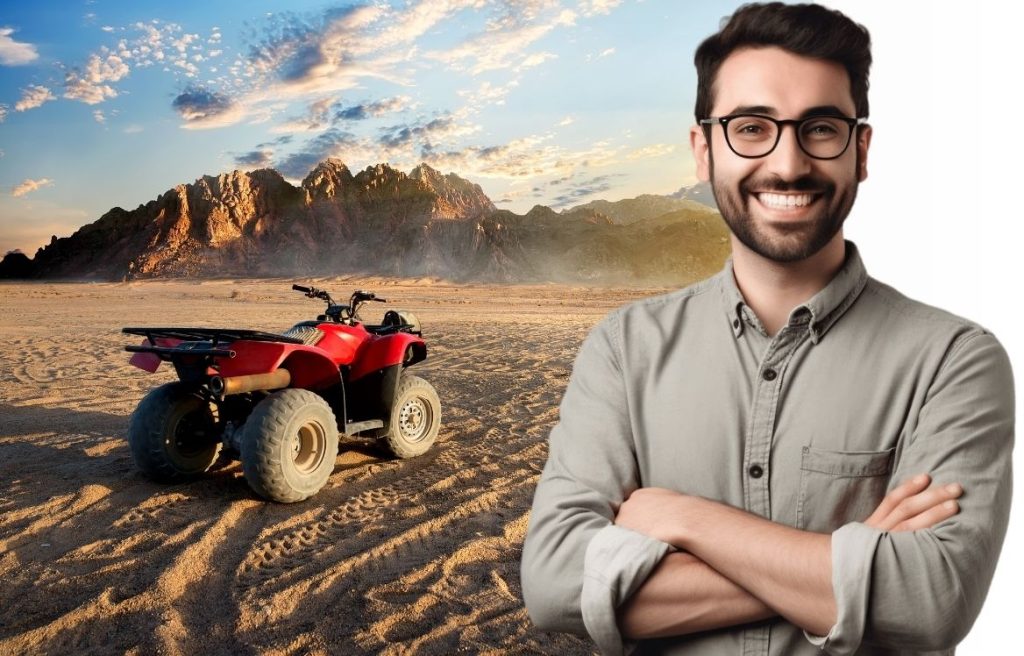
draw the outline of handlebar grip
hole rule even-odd
[[[387,302],[386,299],[380,298],[374,298],[373,300],[380,302]]]
[[[309,293],[311,291],[310,288],[294,284],[293,283],[292,288],[293,290],[298,291],[305,293]]]

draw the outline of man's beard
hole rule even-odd
[[[776,176],[759,179],[749,177],[740,181],[738,195],[726,184],[715,181],[713,159],[711,173],[712,190],[721,215],[734,235],[750,250],[770,260],[782,263],[799,261],[813,256],[832,240],[841,228],[853,205],[859,184],[857,180],[837,197],[836,184],[826,179],[807,176],[788,182]],[[798,222],[773,222],[770,229],[764,222],[755,221],[749,210],[750,203],[757,203],[751,189],[772,192],[807,192],[821,195],[815,201],[817,216]]]

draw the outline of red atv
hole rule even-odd
[[[319,491],[333,472],[340,436],[362,434],[380,438],[395,456],[406,459],[427,452],[438,434],[441,416],[439,396],[429,382],[406,372],[406,368],[427,358],[418,320],[411,313],[389,309],[381,325],[363,325],[356,311],[364,301],[384,301],[371,292],[355,291],[347,305],[336,304],[325,290],[292,285],[308,297],[327,301],[327,310],[314,321],[303,321],[280,335],[252,330],[205,328],[124,328],[123,333],[146,336],[142,345],[124,347],[133,354],[130,364],[153,373],[163,360],[173,363],[180,381],[159,386],[146,395],[131,416],[127,438],[137,466],[150,478],[170,482],[184,480],[206,472],[222,453],[240,460],[249,486],[264,498],[286,503],[304,500]]]

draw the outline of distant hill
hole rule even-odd
[[[710,182],[699,182],[693,185],[681,187],[678,191],[670,195],[671,198],[682,200],[689,200],[717,209],[717,205],[713,193]]]
[[[404,276],[438,276],[458,280],[685,284],[717,272],[729,252],[727,228],[716,213],[691,201],[649,195],[614,203],[601,201],[560,213],[540,205],[523,215],[497,209],[479,186],[451,173],[444,175],[423,163],[407,174],[381,163],[354,174],[338,159],[328,159],[315,167],[297,188],[272,169],[204,176],[192,183],[179,185],[131,211],[116,207],[68,237],[54,238],[30,260],[21,253],[10,253],[0,264],[0,277],[66,279],[119,280],[160,277],[242,277],[332,275],[359,273]]]
[[[677,198],[673,196],[663,196],[646,194],[633,198],[612,202],[604,200],[596,200],[565,211],[566,215],[579,211],[588,211],[597,212],[608,217],[616,224],[628,224],[681,210],[701,211],[706,212],[714,210],[703,204],[693,200]]]

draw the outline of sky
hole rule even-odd
[[[273,167],[296,185],[327,156],[341,159],[354,172],[383,161],[406,172],[422,162],[478,183],[499,208],[525,213],[537,203],[564,209],[596,199],[616,200],[646,193],[668,194],[696,181],[688,144],[696,82],[692,51],[740,2],[678,2],[667,0],[428,0],[185,2],[75,0],[66,2],[4,3],[0,24],[0,254],[17,247],[31,255],[53,235],[66,236],[116,205],[131,210],[177,185],[228,171]]]

